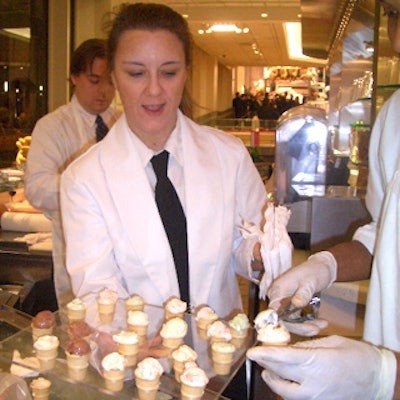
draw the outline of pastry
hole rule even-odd
[[[229,342],[232,338],[232,336],[229,328],[226,322],[225,322],[221,320],[217,320],[219,321],[215,321],[210,325],[208,326],[207,331],[207,337],[210,339],[211,343],[225,341],[225,342]]]
[[[136,384],[138,392],[138,396],[140,400],[154,400],[156,397],[159,385],[161,375],[163,374],[163,367],[157,359],[151,357],[147,357],[137,364],[134,374],[135,374]]]
[[[196,361],[198,356],[196,352],[189,346],[185,344],[181,345],[175,350],[171,354],[173,362],[173,366],[176,380],[180,383],[180,376],[184,369],[186,363],[190,361]]]
[[[84,321],[80,320],[76,320],[71,322],[67,325],[67,334],[69,335],[70,339],[74,339],[83,338],[88,340],[90,336],[93,333],[93,329]]]
[[[232,343],[226,342],[216,342],[211,344],[211,352],[214,372],[219,375],[226,375],[230,373],[231,366],[234,358],[235,347]]]
[[[83,301],[78,298],[74,298],[71,302],[67,303],[66,307],[67,309],[67,315],[70,322],[72,321],[79,320],[84,320],[86,315],[86,305]]]
[[[183,339],[187,333],[188,327],[187,323],[182,319],[178,317],[174,317],[174,318],[167,320],[163,325],[160,332],[160,336],[162,337],[162,342],[163,346],[170,349],[174,349],[178,347],[183,343]]]
[[[55,360],[58,354],[59,340],[56,336],[52,335],[45,335],[39,337],[34,343],[33,345],[36,352],[36,356],[39,360],[41,368],[44,369],[49,369],[53,368],[55,364]]]
[[[143,311],[144,309],[144,301],[142,297],[138,295],[134,295],[125,300],[126,312],[131,311]]]
[[[101,363],[103,371],[103,375],[105,382],[106,388],[112,391],[117,392],[122,390],[124,384],[125,374],[125,361],[124,356],[116,352],[112,352],[107,355],[103,358]]]
[[[197,366],[192,365],[184,369],[184,370],[180,377],[181,385],[181,400],[194,400],[201,399],[204,393],[204,390],[209,380],[206,374],[202,369]]]
[[[147,313],[143,311],[128,311],[127,325],[129,331],[137,333],[139,340],[140,346],[147,338],[147,332],[149,324],[149,317]]]
[[[97,298],[97,302],[100,321],[107,324],[113,322],[116,304],[118,299],[118,295],[116,292],[106,288],[100,292]]]
[[[184,318],[183,317],[187,309],[187,303],[178,298],[174,297],[172,297],[166,302],[164,306],[166,318],[167,320],[176,317]]]
[[[125,363],[126,367],[132,367],[136,365],[137,361],[137,356],[139,349],[139,338],[136,332],[122,331],[113,335],[113,339],[118,345],[118,352],[125,357]]]
[[[91,351],[89,343],[84,339],[80,338],[81,339],[75,339],[68,341],[65,348],[65,352],[67,359],[67,363],[69,375],[73,379],[80,380],[84,379],[86,375],[89,362],[89,358]]]
[[[197,325],[198,329],[202,330],[206,330],[211,323],[217,320],[218,320],[219,317],[211,307],[207,306],[204,306],[197,310],[195,318],[196,318]]]
[[[56,322],[54,314],[48,310],[38,312],[33,318],[31,324],[33,341],[35,341],[41,336],[48,335],[52,335],[55,325],[56,327]]]
[[[38,377],[40,378],[34,379],[31,381],[30,386],[32,392],[32,396],[34,400],[48,400],[49,398],[50,393],[51,381],[42,377]]]

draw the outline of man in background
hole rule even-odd
[[[54,269],[54,281],[56,294],[59,307],[63,306],[73,298],[70,281],[65,266],[65,248],[59,202],[59,183],[61,174],[70,163],[94,144],[102,139],[115,121],[117,116],[115,111],[110,106],[115,94],[115,90],[112,84],[107,64],[105,41],[98,39],[89,39],[81,44],[72,54],[70,68],[70,80],[75,89],[70,102],[43,117],[37,122],[32,134],[32,140],[27,159],[25,178],[25,196],[32,205],[44,213],[52,222],[52,253]]]

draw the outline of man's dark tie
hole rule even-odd
[[[107,134],[109,129],[100,115],[97,115],[96,120],[96,141],[98,142],[102,140],[106,135]]]
[[[188,252],[187,245],[187,237],[186,218],[179,199],[174,187],[167,175],[167,169],[169,153],[165,151],[153,157],[151,160],[157,179],[155,190],[155,196],[158,208],[170,245],[173,255],[179,283],[181,299],[189,304],[190,300],[189,291]]]

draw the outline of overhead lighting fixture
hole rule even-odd
[[[229,32],[242,33],[247,33],[251,30],[247,27],[241,28],[239,27],[235,24],[221,24],[217,23],[219,24],[214,24],[204,29],[205,28],[200,28],[198,31],[199,34],[210,33],[214,32],[219,33]]]
[[[260,14],[262,18],[267,18],[268,17],[268,13],[267,12],[263,12]]]

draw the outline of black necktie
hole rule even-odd
[[[109,129],[100,115],[97,115],[96,120],[96,141],[98,142],[102,140],[106,135],[107,134]]]
[[[157,179],[155,190],[155,196],[158,208],[170,245],[173,255],[179,283],[181,299],[189,304],[190,300],[189,291],[188,252],[187,247],[187,239],[186,218],[179,199],[174,187],[167,175],[167,168],[169,153],[165,151],[153,157],[151,160]]]

